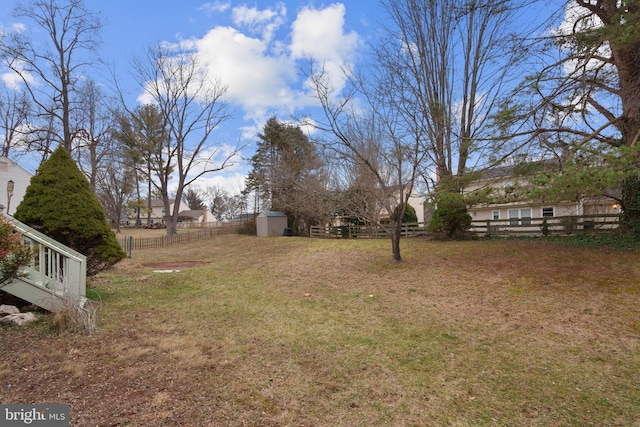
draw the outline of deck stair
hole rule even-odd
[[[37,248],[37,252],[30,265],[23,268],[23,276],[3,286],[1,290],[20,298],[51,312],[55,312],[72,303],[83,307],[86,302],[86,257],[78,252],[58,242],[9,216],[4,213],[0,213],[5,219],[12,223],[15,230],[22,235],[24,243],[33,248]]]

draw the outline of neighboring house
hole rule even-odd
[[[507,230],[511,227],[518,227],[522,231],[539,231],[544,218],[551,223],[563,224],[564,227],[579,227],[584,229],[595,228],[611,228],[612,224],[601,224],[601,222],[616,222],[605,216],[611,214],[618,215],[621,211],[619,203],[614,199],[607,197],[586,197],[576,201],[570,201],[536,202],[524,199],[519,194],[521,189],[526,188],[529,184],[526,177],[518,176],[514,173],[514,167],[506,167],[490,169],[479,172],[479,178],[468,183],[463,189],[462,194],[467,196],[480,192],[490,191],[493,196],[493,201],[468,206],[468,211],[475,224],[479,221],[487,221],[493,231]],[[580,217],[586,215],[593,215],[597,217],[572,220],[566,217]]]
[[[408,204],[412,206],[415,209],[418,223],[425,223],[425,197],[421,195],[412,194],[408,200]]]
[[[13,161],[5,157],[0,157],[0,205],[3,212],[13,215],[24,197],[32,175]]]
[[[196,210],[180,210],[179,215],[178,222],[197,224],[207,223],[209,215],[208,214],[208,209],[205,205],[202,209]]]
[[[151,215],[148,216],[147,207],[141,208],[140,216],[141,224],[146,226],[148,217],[150,219],[150,224],[165,224],[164,218],[165,214],[164,204],[161,199],[151,199]],[[127,217],[124,221],[126,225],[134,225],[137,217],[137,208],[132,208],[128,213]],[[187,205],[184,202],[180,202],[179,207],[179,216],[184,212],[191,211]],[[176,201],[172,201],[170,205],[170,210],[168,214],[172,212]],[[198,211],[201,216],[203,211]],[[192,219],[192,216],[188,217]]]
[[[431,220],[425,215],[426,211],[425,203],[426,197],[417,193],[413,193],[408,200],[408,205],[412,206],[416,213],[417,218],[417,222],[421,224],[425,222],[425,217],[427,221]],[[331,220],[330,226],[336,227],[347,224],[349,219],[349,216],[337,216]],[[388,219],[389,215],[384,209],[380,209],[379,215],[379,219]],[[398,195],[395,196],[399,199]]]

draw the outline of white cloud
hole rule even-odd
[[[353,62],[358,49],[362,43],[358,34],[353,31],[345,33],[345,16],[346,10],[344,5],[337,3],[323,9],[316,9],[309,6],[304,8],[299,12],[296,20],[292,26],[292,40],[290,48],[292,56],[297,59],[309,58],[317,62],[323,67],[325,75],[332,89],[339,92],[343,88],[346,81],[345,69],[349,69]]]
[[[573,2],[570,2],[565,7],[565,16],[559,27],[551,30],[552,34],[556,36],[563,35],[571,35],[575,31],[582,31],[602,26],[602,22],[596,15],[591,13],[588,9]]]
[[[217,1],[213,2],[208,2],[203,4],[199,9],[204,11],[210,15],[216,13],[224,12],[231,7],[231,3],[228,1],[226,2]]]
[[[285,22],[287,9],[284,3],[278,3],[274,9],[266,9],[260,10],[254,7],[250,8],[246,6],[235,7],[232,12],[234,25],[245,27],[253,33],[260,33],[263,41],[268,42],[272,39],[276,30]]]
[[[601,27],[603,24],[599,17],[592,13],[586,8],[574,2],[565,5],[565,14],[563,20],[557,28],[550,29],[551,34],[556,37],[565,36],[569,36],[564,47],[571,51],[575,48],[572,45],[574,42],[572,35],[577,32],[587,31]],[[615,73],[614,65],[605,63],[598,58],[590,57],[586,61],[586,65],[584,59],[572,59],[568,60],[563,63],[563,67],[565,75],[571,75],[577,72],[581,73],[584,66],[588,72],[600,69],[600,75],[605,75],[605,72]],[[577,123],[582,120],[583,107],[590,112],[596,112],[595,108],[588,101],[584,94],[577,93],[572,99],[566,99],[567,104],[577,107],[578,111],[574,113],[573,118]],[[608,42],[604,42],[597,48],[597,56],[602,57],[611,57],[611,50]],[[599,102],[603,102],[603,97]]]
[[[231,8],[228,3],[217,2],[206,4],[203,9],[210,11],[229,11],[234,26],[216,26],[200,37],[180,41],[182,47],[196,52],[202,64],[206,66],[210,74],[228,86],[227,94],[233,104],[242,110],[244,123],[239,126],[242,133],[241,140],[252,140],[270,116],[276,115],[285,119],[308,107],[315,106],[316,102],[302,78],[299,69],[302,61],[309,58],[323,64],[333,86],[338,90],[342,88],[345,80],[343,69],[351,65],[361,41],[357,33],[345,29],[345,5],[334,4],[324,8],[302,7],[286,32],[287,7],[281,2],[270,8],[259,9],[255,7],[241,6]]]
[[[15,72],[7,68],[6,67],[4,72],[0,73],[0,81],[2,81],[7,88],[14,90],[18,90],[23,82],[22,78]],[[26,30],[26,26],[21,23],[14,23],[10,25],[10,32],[21,33]],[[24,71],[23,65],[19,63],[17,66],[26,79],[30,84],[35,85],[36,81],[32,75]],[[0,37],[8,34],[2,26],[0,26]]]
[[[239,194],[245,189],[245,184],[246,174],[238,172],[233,173],[221,174],[213,174],[205,176],[198,180],[197,186],[203,190],[205,190],[210,187],[219,187],[227,191],[230,196]]]
[[[297,18],[292,26],[292,40],[290,48],[293,57],[298,58],[311,57],[318,60],[334,61],[339,63],[350,62],[354,53],[360,44],[360,37],[353,31],[344,33],[346,7],[342,4],[334,4],[323,9],[318,9],[308,6],[299,11]]]
[[[561,36],[570,36],[577,32],[585,31],[601,27],[603,23],[597,16],[584,7],[579,5],[575,2],[571,2],[565,6],[565,15],[559,27],[551,30],[551,34],[556,37]],[[570,73],[574,71],[579,64],[576,60],[570,60],[565,63],[565,72]],[[598,53],[604,57],[610,56],[611,52],[608,43],[605,43],[599,47]],[[586,66],[593,69],[602,66],[602,61],[595,59],[590,59]]]
[[[18,90],[23,83],[23,78],[19,75],[21,74],[28,83],[33,86],[40,86],[32,74],[24,70],[22,63],[18,63],[16,67],[20,70],[20,74],[10,69],[6,68],[4,72],[0,74],[0,79],[8,89],[9,88],[13,90]]]
[[[218,78],[229,87],[228,95],[245,110],[247,116],[252,117],[259,114],[261,110],[271,107],[276,108],[294,103],[295,91],[291,88],[296,79],[296,67],[289,58],[282,56],[274,56],[269,54],[269,46],[262,40],[248,36],[231,27],[216,27],[208,32],[203,38],[192,41],[197,49],[199,57],[203,64],[207,66],[211,74]]]
[[[10,71],[0,74],[0,79],[8,89],[9,88],[13,90],[18,90],[22,81],[18,74],[12,71]]]

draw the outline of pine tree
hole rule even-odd
[[[322,165],[314,145],[299,127],[281,122],[275,117],[271,117],[266,123],[257,143],[257,151],[251,159],[251,170],[246,179],[246,191],[256,191],[263,207],[267,209],[282,211],[287,215],[290,227],[300,233],[308,233],[308,227],[319,222],[325,214],[318,205],[319,194],[324,190],[320,172]]]
[[[87,257],[87,275],[93,275],[115,264],[126,256],[117,241],[115,235],[107,223],[105,212],[97,198],[91,191],[89,183],[66,150],[59,146],[32,178],[23,200],[16,210],[14,217],[39,231],[81,253]]]

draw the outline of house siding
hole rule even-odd
[[[32,175],[13,161],[5,157],[0,157],[0,203],[3,207],[3,211],[12,216],[15,212],[17,207],[23,199],[27,188],[29,186]],[[14,183],[13,193],[9,202],[8,198],[7,185],[11,179]],[[9,211],[6,210],[7,206],[9,207]]]
[[[619,215],[620,207],[615,200],[608,197],[593,197],[575,201],[536,202],[529,200],[520,200],[506,201],[499,203],[485,203],[467,206],[473,222],[500,220],[491,228],[506,230],[517,224],[520,231],[536,233],[540,232],[540,219],[544,217],[543,209],[547,208],[547,217],[573,217],[587,215]],[[479,179],[468,184],[463,190],[463,195],[468,195],[474,192],[487,189],[494,189],[503,190],[505,199],[509,198],[509,190],[511,186],[518,187],[525,187],[529,184],[525,179],[512,177],[507,174],[503,174],[499,176],[487,179]],[[527,228],[528,218],[539,221],[533,221],[531,226]],[[588,226],[589,220],[585,218],[584,227]],[[593,218],[597,222],[605,218]],[[494,212],[498,213],[498,219],[494,217]],[[604,227],[610,227],[606,223]]]

